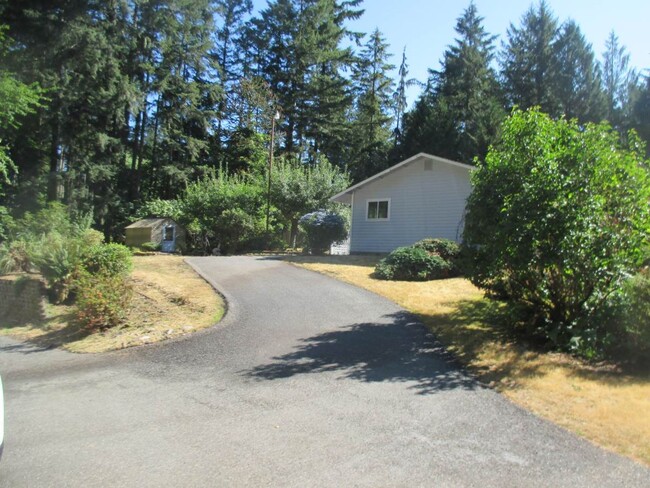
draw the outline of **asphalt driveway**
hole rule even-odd
[[[591,487],[650,486],[650,469],[596,447],[516,407],[492,391],[481,387],[448,361],[440,347],[418,322],[388,301],[356,288],[266,257],[191,258],[190,262],[229,300],[228,314],[218,326],[176,341],[98,356],[80,356],[56,350],[43,350],[0,338],[0,370],[5,382],[6,416],[6,448],[0,467],[0,487],[71,487],[250,486],[305,487],[462,486],[499,487],[516,486]]]

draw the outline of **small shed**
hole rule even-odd
[[[133,223],[125,228],[126,246],[137,247],[149,242],[159,246],[163,252],[170,252],[181,251],[185,248],[186,232],[184,228],[170,218],[146,218]]]

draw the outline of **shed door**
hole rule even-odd
[[[175,226],[171,225],[166,225],[163,230],[162,251],[165,252],[175,252],[175,241],[176,237]]]

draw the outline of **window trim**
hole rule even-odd
[[[369,222],[381,222],[390,221],[391,213],[391,198],[375,198],[373,199],[367,199],[365,209],[365,220]],[[369,207],[370,203],[374,203],[375,202],[387,202],[387,218],[369,218],[368,213],[369,215]]]

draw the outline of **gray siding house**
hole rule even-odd
[[[423,153],[420,153],[333,196],[329,200],[352,205],[352,220],[349,240],[351,253],[368,252],[389,252],[397,247],[409,245],[426,237],[443,238],[459,241],[462,235],[466,201],[471,192],[470,173],[472,166]]]

